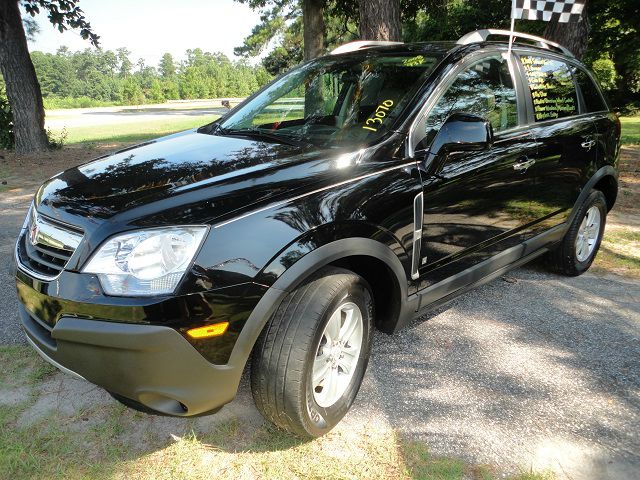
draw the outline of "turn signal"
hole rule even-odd
[[[186,332],[191,337],[195,339],[201,339],[219,336],[225,333],[228,327],[229,322],[222,322],[214,324],[205,326],[191,329]]]

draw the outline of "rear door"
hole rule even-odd
[[[597,160],[599,165],[605,164],[614,164],[617,157],[619,145],[619,124],[614,113],[611,112],[601,92],[599,87],[592,76],[585,70],[581,67],[574,67],[574,74],[581,99],[581,111],[592,115],[595,123],[596,131],[596,138]]]
[[[539,147],[532,170],[535,176],[535,196],[532,200],[532,212],[537,219],[533,227],[535,233],[541,233],[566,221],[585,183],[591,166],[595,164],[597,156],[597,135],[595,115],[582,111],[580,104],[582,100],[577,91],[572,67],[560,57],[535,53],[521,53],[519,57],[526,82],[531,119],[531,131],[539,143]]]

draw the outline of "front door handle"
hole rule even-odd
[[[596,142],[595,140],[588,138],[586,138],[584,142],[581,143],[581,146],[588,151],[595,146]]]
[[[522,159],[513,165],[513,169],[517,171],[520,171],[524,173],[527,169],[536,163],[535,159],[528,159],[527,157],[523,157]]]

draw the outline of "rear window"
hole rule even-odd
[[[520,57],[525,71],[533,102],[535,122],[568,117],[578,114],[577,94],[570,69],[566,63],[548,58],[524,55]]]
[[[598,89],[588,74],[580,69],[577,69],[575,73],[576,77],[585,105],[587,112],[596,112],[606,110],[608,109]]]

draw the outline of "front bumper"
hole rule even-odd
[[[20,305],[20,314],[24,330],[29,342],[43,358],[64,371],[98,385],[113,393],[120,395],[161,413],[180,416],[193,416],[215,410],[233,399],[243,370],[225,365],[213,365],[203,357],[174,329],[160,326],[127,324],[63,317],[51,328]]]

